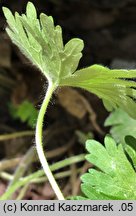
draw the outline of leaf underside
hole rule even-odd
[[[114,140],[110,137],[106,135],[105,142],[105,147],[98,142],[94,140],[87,140],[86,147],[89,153],[86,158],[89,162],[95,165],[99,169],[89,169],[89,172],[84,174],[81,178],[82,179],[82,183],[81,187],[82,191],[85,196],[80,197],[76,197],[76,199],[105,200],[136,200],[136,173],[134,169],[128,160],[124,152],[123,148],[121,144],[117,146]],[[136,162],[136,154],[133,154],[133,161]],[[128,147],[132,150],[130,146]]]
[[[26,14],[19,15],[16,11],[15,16],[14,16],[9,9],[4,7],[3,10],[5,16],[7,20],[8,26],[6,30],[8,34],[12,40],[21,50],[28,59],[35,65],[39,68],[49,81],[56,83],[56,86],[68,86],[79,87],[87,90],[95,94],[102,99],[104,104],[106,108],[110,111],[118,107],[122,108],[125,111],[134,118],[136,118],[136,70],[111,70],[105,67],[98,65],[94,65],[84,69],[78,70],[77,69],[80,59],[82,56],[82,52],[84,45],[83,41],[77,38],[71,39],[64,47],[62,35],[62,30],[59,25],[55,26],[54,23],[53,18],[43,13],[41,13],[38,20],[36,10],[34,6],[31,2],[28,2],[26,10]]]
[[[16,11],[15,17],[7,7],[3,7],[3,11],[5,16],[7,20],[8,26],[6,30],[8,34],[14,43],[19,47],[22,52],[34,65],[38,67],[49,80],[57,81],[59,82],[60,77],[63,78],[73,73],[77,68],[79,61],[82,56],[81,52],[84,46],[82,39],[75,38],[71,40],[64,46],[63,41],[62,34],[62,30],[59,25],[55,26],[54,23],[53,18],[43,13],[40,14],[39,19],[37,17],[37,12],[32,2],[28,2],[26,10],[26,14],[19,15]]]
[[[61,80],[61,86],[69,85],[69,86],[82,88],[97,95],[98,97],[102,99],[104,104],[106,108],[110,111],[119,107],[128,113],[131,117],[136,118],[136,80],[135,82],[136,76],[136,70],[110,70],[109,68],[98,65],[94,65],[87,68],[82,69],[77,71],[72,75],[66,78]]]

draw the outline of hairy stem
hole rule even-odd
[[[39,113],[37,121],[36,130],[36,138],[35,136],[36,142],[36,146],[38,155],[44,171],[54,191],[56,195],[59,200],[64,200],[64,197],[53,175],[50,169],[46,158],[44,153],[42,139],[42,132],[44,116],[46,112],[48,104],[49,104],[51,98],[54,91],[56,87],[56,85],[55,85],[50,82],[49,83],[48,88],[44,99],[40,110]]]

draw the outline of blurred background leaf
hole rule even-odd
[[[127,113],[120,109],[118,109],[116,110],[110,114],[108,118],[107,118],[105,122],[105,126],[111,126],[110,132],[111,134],[118,143],[126,144],[125,139],[125,137],[130,135],[136,138],[136,120],[130,117]]]
[[[26,100],[27,101],[23,101],[20,105],[16,106],[11,103],[9,105],[9,110],[10,114],[13,119],[19,119],[21,122],[26,123],[27,123],[28,126],[32,128],[35,127],[38,114],[38,110],[36,109],[32,103]]]

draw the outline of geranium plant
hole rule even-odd
[[[14,16],[8,8],[3,7],[3,11],[8,23],[6,30],[9,36],[15,45],[17,45],[22,52],[46,77],[48,81],[48,86],[46,94],[39,112],[36,127],[35,139],[38,155],[44,171],[56,194],[59,200],[64,199],[64,197],[55,180],[50,169],[44,153],[42,141],[42,129],[44,116],[53,93],[58,87],[69,86],[82,88],[97,95],[98,97],[102,99],[106,108],[110,111],[118,107],[119,107],[125,111],[134,118],[136,118],[136,105],[135,101],[136,97],[136,82],[133,81],[136,76],[136,70],[110,70],[109,68],[98,65],[93,65],[83,69],[77,70],[84,46],[83,40],[76,38],[72,39],[64,45],[63,40],[61,27],[59,25],[55,26],[52,17],[42,13],[37,18],[37,13],[34,5],[29,1],[26,8],[26,14],[19,15],[16,11]]]

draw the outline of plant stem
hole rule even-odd
[[[42,170],[38,170],[40,171],[37,171],[31,174],[30,175],[20,179],[11,187],[0,197],[0,200],[5,200],[10,199],[12,194],[18,189],[22,186],[25,186],[23,185],[28,184],[32,182],[36,179],[42,177],[43,177],[44,171]],[[50,168],[51,171],[55,171],[59,169],[63,168],[72,164],[72,163],[76,163],[81,162],[85,160],[85,155],[83,154],[75,156],[74,156],[63,160],[55,163],[56,164],[51,165]],[[7,173],[3,172],[1,172],[0,175],[1,178],[8,180],[12,180],[14,177],[11,175]]]
[[[22,200],[28,189],[29,185],[30,184],[26,184],[21,190],[18,196],[17,196],[16,200]]]
[[[34,135],[34,131],[24,131],[20,132],[17,132],[9,134],[0,135],[0,141],[8,140],[9,139],[13,139],[26,136],[33,136]]]
[[[23,178],[23,176],[25,172],[28,168],[29,166],[32,162],[36,156],[36,149],[33,147],[31,147],[24,156],[20,162],[14,174],[14,178],[13,179],[9,184],[7,190],[14,185],[22,176]]]
[[[46,158],[44,152],[42,140],[42,132],[44,116],[46,112],[48,104],[49,104],[51,98],[54,91],[56,87],[56,85],[51,82],[49,82],[48,88],[44,99],[40,110],[39,113],[36,126],[36,138],[35,136],[36,142],[36,146],[38,155],[44,171],[54,191],[56,195],[59,200],[64,200],[64,197],[53,175],[50,169]]]

